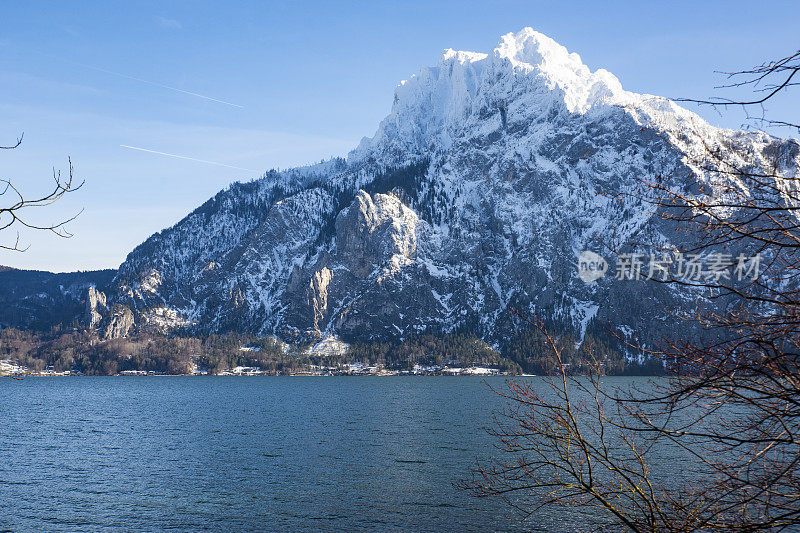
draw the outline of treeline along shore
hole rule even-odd
[[[232,333],[204,337],[188,336],[136,335],[128,338],[102,339],[94,332],[75,328],[55,327],[46,332],[24,330],[8,327],[0,331],[0,375],[186,375],[197,374],[220,375],[393,375],[402,374],[501,375],[544,374],[552,362],[543,346],[544,341],[540,332],[530,331],[518,335],[499,350],[469,334],[419,335],[400,342],[355,342],[349,344],[331,339],[300,345],[289,345],[274,338]],[[612,348],[588,335],[581,344],[565,334],[559,337],[564,346],[564,361],[572,373],[579,374],[587,370],[587,353],[591,351],[593,360],[600,360],[605,374],[612,375],[639,374],[659,374],[664,366],[657,360],[642,361]]]

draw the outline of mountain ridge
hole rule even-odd
[[[392,109],[371,138],[365,138],[345,157],[280,172],[271,171],[258,181],[231,184],[173,226],[150,237],[127,256],[108,291],[108,302],[132,313],[131,328],[210,333],[232,331],[275,336],[287,341],[305,342],[331,336],[352,340],[401,340],[417,333],[466,331],[498,345],[518,328],[509,307],[542,317],[579,337],[599,327],[656,338],[675,331],[667,310],[686,303],[686,295],[667,287],[644,283],[614,283],[609,277],[587,284],[577,278],[576,261],[582,250],[605,251],[614,239],[624,251],[639,241],[671,246],[684,238],[657,218],[640,190],[642,181],[662,176],[670,187],[696,195],[721,193],[731,181],[706,169],[720,163],[709,157],[708,148],[725,147],[732,165],[762,164],[775,150],[785,152],[783,173],[795,175],[800,167],[798,148],[762,133],[718,129],[668,99],[625,91],[614,75],[602,69],[592,72],[575,53],[528,27],[515,34],[506,34],[489,54],[445,50],[436,66],[426,67],[396,88]]]
[[[334,335],[349,338],[400,338],[423,331],[464,329],[495,340],[509,333],[505,311],[510,305],[560,321],[582,336],[599,313],[610,324],[642,331],[647,322],[625,316],[624,304],[632,292],[664,308],[681,299],[665,289],[586,285],[576,279],[573,261],[583,249],[597,248],[611,235],[624,244],[647,233],[647,240],[668,240],[653,221],[649,206],[632,194],[643,179],[666,174],[679,188],[698,181],[713,182],[702,163],[708,146],[737,143],[756,155],[777,141],[763,134],[717,129],[665,98],[626,92],[613,75],[602,69],[591,72],[573,52],[528,27],[515,34],[506,34],[490,54],[446,50],[436,67],[426,67],[396,88],[392,109],[372,138],[366,138],[344,159],[268,175],[258,182],[236,186],[215,198],[216,216],[187,216],[164,252],[134,254],[121,266],[115,299],[133,310],[139,324],[164,330],[189,327],[209,331],[240,330],[269,333],[291,340]],[[629,194],[628,204],[620,209],[611,198]],[[207,231],[216,237],[210,241],[197,236]]]

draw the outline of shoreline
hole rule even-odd
[[[20,380],[27,378],[71,378],[104,377],[145,378],[168,377],[227,377],[246,378],[269,377],[450,377],[454,378],[463,377],[483,378],[490,377],[540,377],[533,374],[509,374],[505,373],[485,374],[459,374],[435,373],[404,374],[397,372],[369,374],[352,374],[342,373],[334,374],[290,373],[276,374],[272,373],[250,374],[151,374],[122,374],[96,375],[55,373],[51,374],[42,373],[7,375],[0,375],[0,378],[8,378]]]

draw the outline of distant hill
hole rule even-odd
[[[95,286],[99,290],[106,290],[110,285],[116,273],[114,269],[67,273],[56,273],[32,270],[22,270],[0,265],[0,327],[15,327],[27,329],[46,330],[56,325],[70,325],[79,321],[85,311],[85,299],[89,286]]]

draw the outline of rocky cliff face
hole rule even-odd
[[[85,301],[86,307],[84,318],[84,325],[87,329],[97,331],[103,339],[117,338],[127,336],[134,323],[134,316],[128,307],[118,304],[108,306],[106,295],[93,285],[88,287]]]
[[[90,329],[94,329],[99,326],[103,318],[101,311],[106,309],[106,298],[105,294],[97,290],[95,286],[90,286],[87,291],[85,318],[86,326]]]
[[[765,135],[716,129],[665,98],[627,93],[613,75],[603,70],[591,72],[577,56],[543,35],[527,29],[505,36],[490,54],[445,50],[437,66],[426,68],[397,88],[391,114],[346,158],[282,172],[270,172],[257,182],[232,184],[173,227],[158,233],[135,249],[121,266],[108,299],[130,310],[138,328],[168,330],[183,328],[204,332],[239,330],[297,340],[332,335],[350,339],[401,339],[416,332],[468,330],[495,342],[509,333],[509,305],[546,317],[581,336],[596,320],[624,331],[648,331],[654,336],[669,328],[665,309],[684,303],[686,296],[668,287],[641,282],[615,283],[607,277],[588,284],[577,277],[576,259],[584,249],[605,253],[612,242],[622,249],[634,242],[677,243],[680,237],[656,218],[642,195],[641,180],[666,179],[671,187],[692,193],[701,182],[714,191],[724,186],[702,169],[708,148],[724,146],[735,163],[764,160],[769,153],[785,152],[785,174],[797,173],[800,163],[797,147]]]

